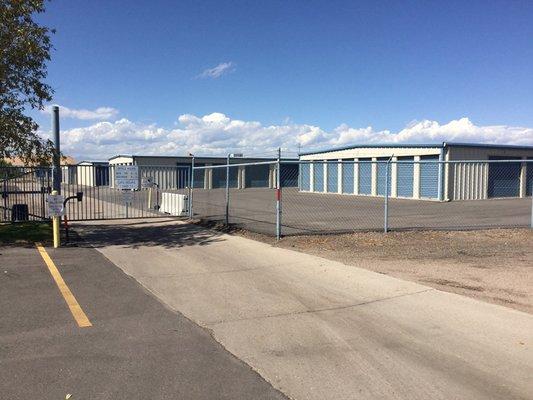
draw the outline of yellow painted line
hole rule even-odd
[[[56,266],[40,242],[35,244],[39,252],[47,266],[62,295],[79,327],[91,327],[92,325],[88,318],[65,282]]]

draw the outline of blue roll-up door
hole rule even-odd
[[[368,194],[368,195],[372,193],[372,163],[370,158],[363,158],[358,160],[360,161],[359,165],[359,194]]]
[[[305,191],[309,191],[310,189],[310,163],[301,163],[300,166],[299,180],[300,182],[300,190]]]
[[[439,173],[439,169],[437,161],[439,160],[439,156],[422,156],[420,166],[420,197],[427,198],[438,198]]]
[[[533,192],[533,158],[530,158],[528,164],[527,162],[526,179],[526,192],[528,196],[531,196]]]
[[[238,181],[239,167],[230,167],[229,174],[229,186],[232,188],[237,188],[238,186]]]
[[[246,170],[245,175],[246,188],[263,187],[269,187],[269,177],[270,165],[254,165],[252,166],[246,166]]]
[[[95,172],[96,178],[95,180],[96,186],[108,186],[109,184],[109,167],[107,166],[97,166],[95,168]]]
[[[518,197],[520,190],[520,182],[521,162],[512,162],[510,163],[489,163],[488,184],[488,198],[509,197]],[[489,160],[514,159],[510,157],[489,157]]]
[[[387,169],[389,166],[387,162],[388,158],[377,158],[377,195],[385,196],[388,183],[387,180]]]
[[[414,157],[398,157],[397,170],[397,196],[402,197],[413,197],[413,189]]]
[[[226,180],[227,168],[221,167],[223,168],[212,168],[212,188],[226,188]],[[232,188],[238,188],[238,167],[230,167],[229,172],[229,186]]]
[[[280,177],[282,187],[298,187],[298,181],[299,171],[298,164],[281,164],[281,168]]]
[[[212,187],[215,188],[221,188],[225,187],[226,175],[226,169],[224,168],[213,168],[212,171]]]
[[[338,162],[336,161],[334,162],[328,162],[327,165],[327,191],[331,193],[337,193],[338,189]]]
[[[316,192],[323,192],[324,190],[324,164],[321,162],[317,162],[313,163],[313,190]]]
[[[176,170],[176,185],[177,189],[182,189],[188,187],[190,184],[191,164],[178,163]],[[157,183],[158,183],[164,187],[167,185],[172,187],[171,182],[164,183],[162,178],[158,177],[159,179],[156,178]]]
[[[348,160],[343,160],[342,167],[342,193],[354,193],[354,159]]]
[[[194,180],[193,185],[194,183],[194,188],[199,189],[203,189],[204,187],[204,182],[205,172],[204,168],[199,170],[194,170]],[[204,166],[205,164],[198,163],[194,165],[197,166]]]

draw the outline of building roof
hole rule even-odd
[[[30,163],[29,164],[23,161],[21,158],[17,157],[12,157],[14,158],[4,158],[4,160],[13,166],[38,166],[38,164]],[[69,156],[63,156],[61,159],[61,165],[75,165],[76,163],[75,159],[73,157]],[[51,164],[52,160],[50,160]]]
[[[76,164],[79,165],[85,164],[100,165],[106,165],[110,163],[106,160],[83,160]]]
[[[126,157],[134,159],[135,158],[163,158],[167,159],[192,158],[192,156],[188,155],[164,156],[166,155],[128,155],[120,154],[109,158],[109,161],[121,157]],[[230,157],[233,159],[242,159],[247,160],[245,159],[251,160],[251,159],[255,160],[260,159],[271,160],[275,160],[277,157],[249,157],[245,156],[239,157]],[[206,159],[221,160],[225,160],[227,156],[203,156],[195,156],[196,159]],[[295,157],[282,157],[283,160],[298,159]]]
[[[506,145],[494,144],[472,143],[448,142],[440,142],[442,143],[424,144],[393,144],[389,143],[379,144],[364,144],[352,145],[341,147],[324,149],[315,151],[304,152],[299,154],[300,156],[305,155],[319,154],[323,153],[346,150],[361,148],[433,148],[456,147],[467,147],[490,148],[524,149],[533,150],[533,146]]]

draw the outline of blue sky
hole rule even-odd
[[[243,146],[237,136],[229,145],[208,146],[214,140],[231,135],[233,122],[260,124],[262,128],[275,127],[280,140],[264,144],[265,151],[276,145],[291,147],[342,144],[339,131],[371,129],[377,139],[351,133],[345,140],[396,140],[386,133],[397,134],[421,121],[442,127],[465,118],[477,129],[494,126],[512,128],[512,140],[533,144],[533,38],[533,2],[529,1],[275,1],[93,1],[53,0],[38,20],[57,29],[48,81],[56,89],[55,102],[75,112],[63,114],[62,127],[88,139],[99,134],[109,137],[109,130],[122,132],[114,136],[125,145],[113,147],[108,139],[109,151],[139,152],[141,142],[167,146],[170,153],[195,148],[210,153]],[[504,130],[493,136],[466,137],[474,141],[503,142],[508,133]],[[200,119],[199,131],[189,131],[187,116]],[[93,111],[102,107],[113,108],[112,113],[80,114],[76,110]],[[38,113],[37,117],[45,132],[49,129],[49,116]],[[164,131],[163,140],[153,133],[139,137],[139,131]],[[201,119],[213,113],[223,113],[225,118]],[[200,137],[206,124],[212,131],[208,138]],[[118,120],[130,123],[129,128],[115,127]],[[419,141],[435,138],[435,134],[420,136]],[[246,136],[248,131],[239,130],[235,135]],[[283,127],[295,127],[282,135]],[[174,148],[167,143],[171,139],[177,141]],[[73,145],[71,152],[84,152]],[[441,129],[436,139],[447,133]],[[184,129],[187,137],[179,136]]]

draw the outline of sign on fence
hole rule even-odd
[[[63,216],[65,213],[63,202],[64,202],[64,197],[61,195],[48,195],[47,197],[48,211],[48,215],[51,217]]]
[[[127,205],[131,205],[133,202],[134,196],[134,192],[130,190],[126,190],[122,191],[122,199],[124,204]]]
[[[126,165],[119,165],[115,167],[115,185],[118,189],[129,190],[137,190],[139,186],[139,179],[138,166]]]

